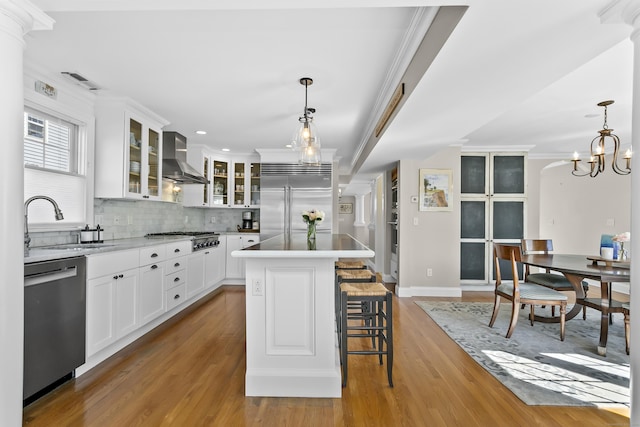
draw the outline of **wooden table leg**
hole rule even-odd
[[[606,348],[608,335],[609,317],[609,282],[601,282],[601,304],[602,308],[601,312],[600,331],[600,336],[598,348],[598,354],[602,356],[606,356]]]

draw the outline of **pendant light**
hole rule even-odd
[[[588,162],[590,165],[590,170],[582,173],[578,171],[578,162],[581,161],[577,152],[574,152],[572,174],[575,176],[586,176],[595,177],[605,170],[605,150],[606,142],[610,140],[613,145],[613,153],[611,165],[614,172],[620,175],[628,175],[631,171],[631,161],[632,153],[629,148],[622,157],[627,161],[624,169],[618,166],[618,159],[620,147],[620,142],[619,137],[612,133],[613,129],[609,129],[607,123],[607,106],[613,104],[614,100],[607,100],[596,104],[604,108],[604,120],[603,129],[599,131],[600,135],[596,137],[591,141],[590,150],[590,159]]]
[[[308,77],[304,77],[299,80],[300,84],[305,86],[305,102],[303,115],[299,117],[300,124],[297,130],[294,134],[291,143],[292,149],[300,151],[300,157],[299,161],[301,164],[314,165],[318,165],[321,163],[320,142],[315,124],[314,125],[312,115],[316,110],[307,106],[307,94],[308,86],[313,85],[313,80]]]

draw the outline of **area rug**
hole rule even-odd
[[[599,339],[599,312],[587,309],[587,320],[582,320],[581,314],[566,323],[565,342],[560,341],[559,324],[548,324],[536,322],[532,328],[527,319],[528,309],[521,310],[517,325],[510,339],[505,338],[510,316],[510,304],[503,304],[493,328],[488,327],[493,303],[483,303],[415,301],[463,350],[528,405],[622,407],[630,407],[629,383],[630,375],[630,363],[625,351],[624,326],[622,315],[617,315],[609,329],[606,358],[597,354],[597,346]],[[536,314],[548,314],[542,309],[536,308]]]

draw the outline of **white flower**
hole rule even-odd
[[[630,241],[630,232],[625,232],[615,235],[612,239],[613,241],[618,242],[626,242]]]
[[[308,224],[311,223],[315,223],[316,221],[320,222],[324,219],[325,213],[322,211],[313,209],[308,211],[303,211],[302,214],[303,221]]]

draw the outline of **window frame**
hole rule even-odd
[[[72,173],[30,165],[25,165],[23,160],[23,170],[27,173],[28,169],[47,173],[77,177],[84,180],[84,186],[83,199],[78,200],[84,208],[82,218],[74,221],[55,221],[53,217],[48,221],[34,223],[30,222],[29,227],[30,231],[37,231],[41,232],[50,231],[70,231],[77,230],[93,222],[94,204],[94,170],[93,157],[95,141],[95,118],[93,108],[93,100],[82,96],[71,99],[73,105],[46,98],[33,92],[25,91],[23,111],[32,110],[36,113],[41,113],[72,124],[76,126],[75,159],[77,172]],[[27,190],[34,190],[25,188],[25,200],[34,193],[27,194]]]

